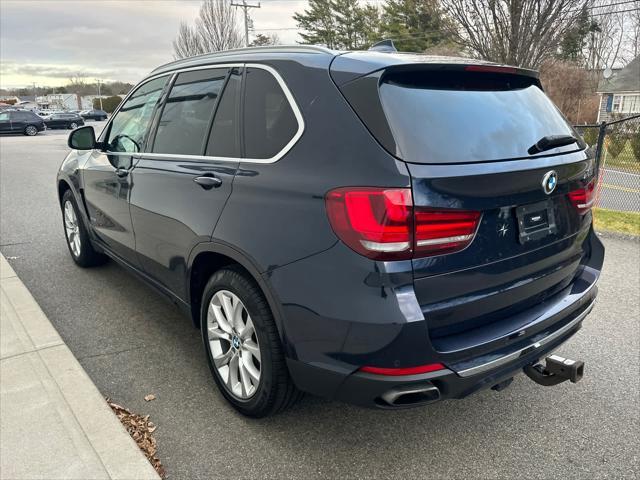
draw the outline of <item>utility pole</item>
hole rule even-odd
[[[100,106],[100,110],[103,110],[103,107],[101,93],[101,83],[100,79],[95,79],[97,80],[98,94]],[[92,107],[93,109],[93,104]]]
[[[244,12],[244,18],[245,40],[245,46],[248,47],[249,45],[249,25],[250,21],[248,11],[249,8],[261,8],[260,3],[256,5],[247,4],[246,0],[242,0],[242,3],[231,3],[231,6],[238,7],[242,8]]]

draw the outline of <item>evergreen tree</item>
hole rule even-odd
[[[561,59],[576,62],[581,59],[588,34],[599,30],[597,22],[591,19],[586,5],[584,5],[573,27],[569,29],[561,40],[557,57]]]
[[[331,0],[309,0],[309,8],[302,13],[295,13],[293,17],[297,24],[297,26],[305,32],[300,34],[304,44],[321,44],[325,45],[329,48],[338,48],[335,37],[336,23]]]
[[[450,41],[450,36],[448,32],[450,20],[441,11],[436,0],[388,0],[384,7],[381,22],[382,37],[392,39],[399,51],[422,52],[428,48]]]

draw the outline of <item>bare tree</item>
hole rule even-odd
[[[629,52],[629,56],[633,59],[640,55],[640,10],[635,10],[629,14],[629,27],[627,36],[628,40],[629,47],[628,48]]]
[[[613,67],[617,62],[622,52],[625,36],[625,14],[617,12],[620,10],[614,5],[605,5],[597,9],[597,16],[593,17],[595,22],[595,27],[589,35],[585,55],[587,69],[597,70],[609,67]]]
[[[181,23],[178,34],[173,43],[174,57],[178,59],[200,54],[242,47],[244,43],[237,20],[235,11],[228,0],[204,0],[194,26]]]
[[[197,33],[196,28],[189,25],[185,22],[181,22],[179,28],[178,34],[176,38],[173,42],[174,56],[176,59],[188,57],[204,53],[202,46],[200,42],[200,38]]]
[[[442,6],[457,24],[453,33],[458,43],[476,55],[484,59],[530,68],[538,68],[544,60],[557,51],[559,43],[578,18],[588,0],[442,0]]]

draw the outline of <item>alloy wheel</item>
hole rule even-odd
[[[81,244],[79,226],[75,210],[71,202],[67,200],[64,205],[64,214],[63,212],[64,223],[67,239],[69,246],[73,254],[76,258],[80,256],[81,250]]]
[[[212,361],[226,389],[235,397],[242,400],[248,399],[254,395],[259,385],[261,374],[261,360],[260,347],[252,320],[245,306],[237,295],[227,290],[220,290],[213,295],[207,311],[207,336],[209,343]]]
[[[73,122],[70,124],[70,128],[72,129],[76,129],[77,127],[77,123]]]
[[[25,132],[28,136],[33,136],[37,134],[37,128],[33,126],[27,126]]]

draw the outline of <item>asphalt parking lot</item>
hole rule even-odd
[[[225,404],[210,378],[198,333],[175,307],[115,264],[84,271],[74,265],[66,249],[55,186],[55,173],[66,152],[66,131],[49,131],[34,137],[12,136],[0,137],[0,248],[104,396],[141,413],[147,413],[158,426],[159,455],[171,478],[467,478],[638,478],[640,474],[640,242],[611,237],[602,238],[608,251],[597,306],[577,335],[557,353],[587,362],[584,381],[547,388],[536,385],[521,374],[504,392],[485,391],[461,401],[448,401],[424,408],[392,412],[362,409],[309,396],[287,413],[260,421],[243,418]],[[142,398],[151,392],[158,397],[150,403]],[[105,122],[87,122],[99,130]]]

